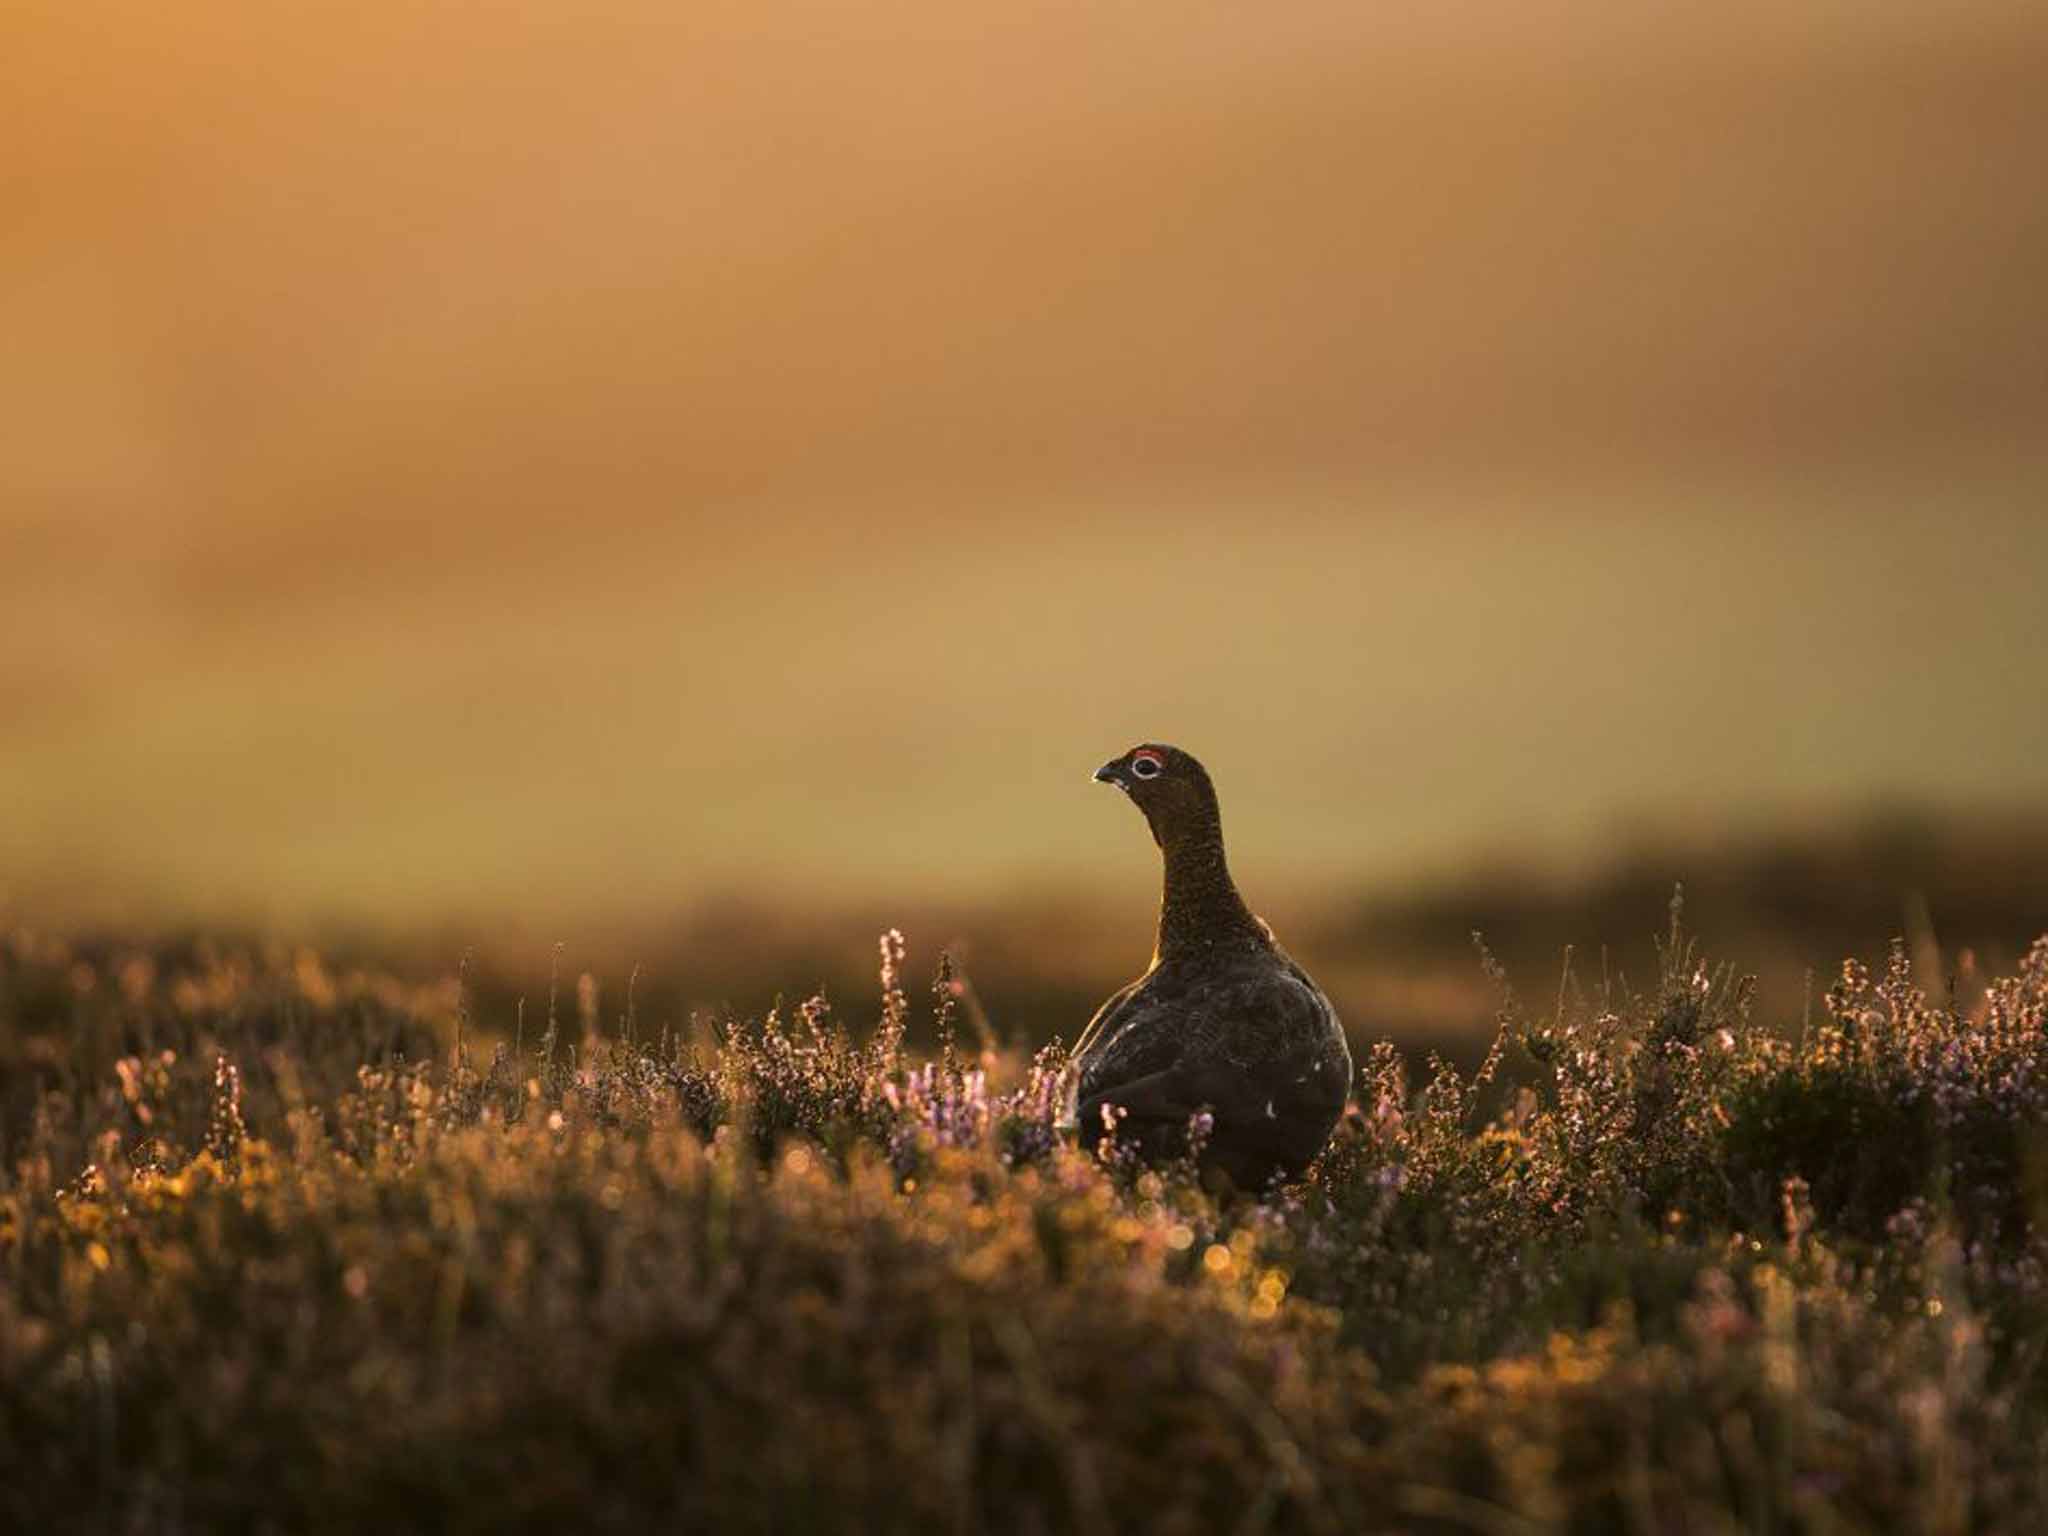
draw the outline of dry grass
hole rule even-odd
[[[66,943],[19,933],[1,951],[0,1522],[17,1529],[140,1531],[577,1528],[1144,1530],[2033,1530],[2048,1511],[2042,1150],[2048,1147],[2048,940],[1979,996],[1935,1006],[1899,959],[1879,977],[1851,965],[1801,1035],[1755,1020],[1743,978],[1703,964],[1674,925],[1654,989],[1577,992],[1534,1014],[1504,990],[1498,1045],[1471,1077],[1441,1065],[1414,1087],[1397,1051],[1362,1047],[1358,1103],[1309,1181],[1222,1205],[1187,1170],[1084,1160],[1050,1129],[1055,1046],[1030,1061],[978,1047],[959,981],[943,972],[916,1056],[898,946],[885,942],[881,1016],[851,1029],[820,1003],[707,1032],[601,1015],[593,987],[482,1028],[459,981],[418,988],[299,956]]]

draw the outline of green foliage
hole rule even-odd
[[[1817,1026],[1794,1040],[1756,1023],[1742,979],[1701,962],[1674,922],[1658,987],[1644,995],[1565,984],[1551,1013],[1533,1019],[1504,986],[1497,1047],[1470,1079],[1437,1062],[1418,1089],[1391,1046],[1364,1053],[1355,1103],[1310,1179],[1255,1199],[1218,1200],[1191,1167],[1088,1160],[1053,1132],[1063,1056],[971,1055],[954,1037],[952,971],[935,988],[937,1056],[909,1055],[901,938],[884,938],[881,1018],[858,1038],[820,1000],[707,1032],[600,1027],[593,988],[484,1049],[461,981],[419,989],[373,974],[334,976],[312,955],[85,949],[19,934],[0,949],[0,1528],[137,1531],[576,1528],[1142,1530],[2033,1530],[2048,1511],[2048,1261],[2040,1153],[2048,1126],[2048,940],[1981,998],[1935,1005],[1896,956],[1881,980],[1850,964]]]

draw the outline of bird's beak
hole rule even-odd
[[[1115,784],[1122,788],[1123,783],[1120,771],[1122,760],[1113,760],[1099,767],[1092,775],[1092,782]]]

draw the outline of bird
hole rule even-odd
[[[1352,1062],[1343,1026],[1327,996],[1246,904],[1228,870],[1215,785],[1200,762],[1178,747],[1148,741],[1103,764],[1091,777],[1122,790],[1142,812],[1161,853],[1164,877],[1155,949],[1147,970],[1101,1005],[1069,1054],[1060,1122],[1094,1152],[1107,1131],[1119,1146],[1136,1146],[1149,1161],[1186,1155],[1191,1120],[1206,1111],[1212,1121],[1198,1156],[1205,1179],[1218,1174],[1248,1193],[1301,1175],[1324,1148],[1350,1094]]]

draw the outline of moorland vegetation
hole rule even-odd
[[[1192,1165],[1081,1153],[1054,1129],[1063,1048],[1001,1049],[945,963],[927,1005],[905,986],[902,940],[884,936],[879,1010],[808,1002],[754,1019],[647,1019],[632,1002],[609,1015],[588,982],[501,1018],[479,1019],[461,976],[421,986],[292,951],[12,934],[0,961],[0,1527],[125,1532],[579,1529],[1146,1531],[2038,1531],[2048,1512],[2048,939],[2007,978],[1928,994],[1905,959],[1845,965],[1807,1019],[1760,1018],[1742,975],[1702,959],[1674,916],[1654,986],[1565,984],[1531,1008],[1497,968],[1499,1035],[1472,1073],[1357,1036],[1355,1099],[1310,1175],[1254,1198],[1217,1196]]]

